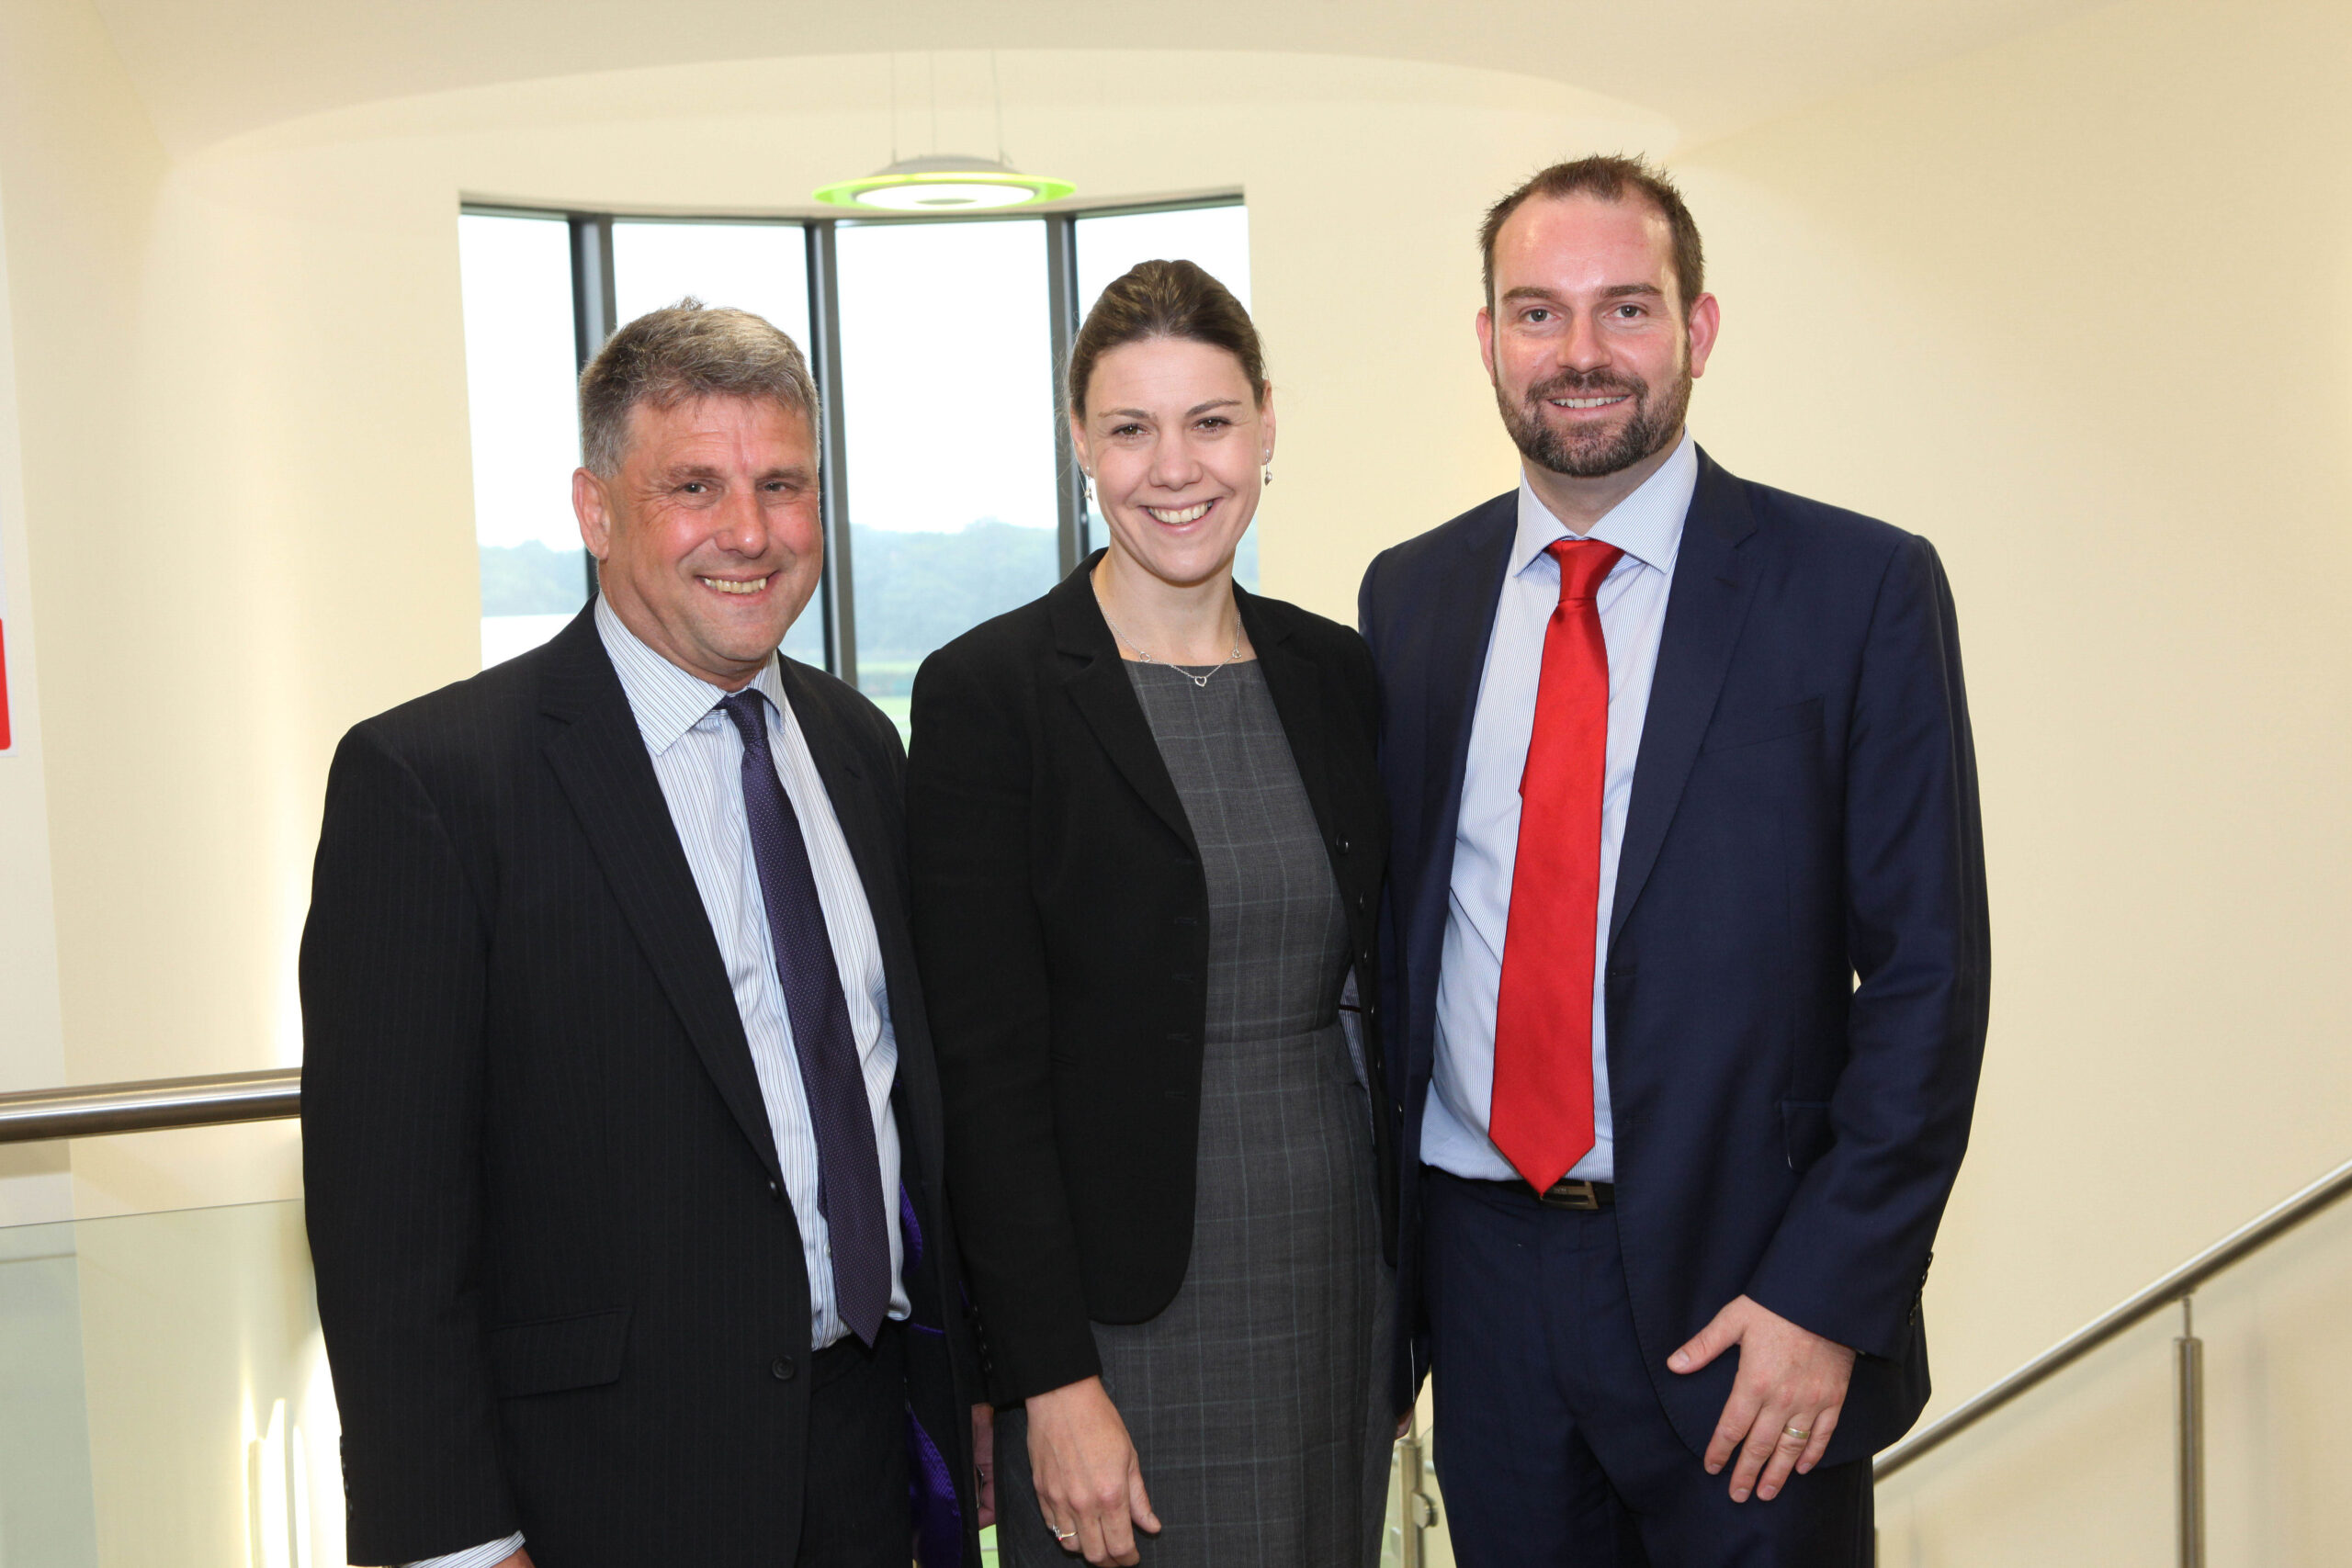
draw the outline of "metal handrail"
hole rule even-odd
[[[0,1145],[288,1118],[300,1114],[300,1069],[276,1069],[0,1094]]]
[[[2201,1284],[2352,1193],[2352,1161],[2348,1161],[2247,1224],[1927,1427],[1917,1431],[1879,1456],[1874,1466],[1874,1478],[1881,1482],[1986,1418],[2111,1339],[2192,1294]]]
[[[2352,1161],[2346,1162],[1879,1456],[1874,1464],[1874,1479],[1883,1482],[2166,1307],[2183,1303],[2203,1283],[2352,1193]],[[0,1145],[295,1117],[300,1113],[300,1069],[276,1069],[0,1095]]]

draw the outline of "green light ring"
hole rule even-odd
[[[813,192],[813,199],[828,205],[849,208],[864,207],[857,198],[867,192],[912,186],[943,185],[978,185],[1029,189],[1034,201],[1052,201],[1071,196],[1077,187],[1070,182],[1054,178],[983,170],[941,170],[902,175],[876,175],[824,186]]]

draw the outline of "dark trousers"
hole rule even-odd
[[[1427,1172],[1425,1267],[1434,1400],[1434,1452],[1456,1562],[1468,1568],[1864,1568],[1871,1559],[1872,1501],[1867,1460],[1794,1476],[1774,1500],[1732,1503],[1728,1470],[1713,1477],[1669,1425],[1635,1336],[1613,1211],[1584,1213],[1550,1208],[1499,1184],[1465,1181],[1433,1169]]]
[[[902,1325],[888,1321],[872,1348],[850,1335],[814,1355],[803,1497],[803,1525],[797,1568],[909,1568],[912,1533],[907,1447],[907,1367]]]

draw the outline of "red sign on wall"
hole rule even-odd
[[[10,718],[9,688],[6,660],[6,604],[5,565],[0,565],[0,753],[6,753],[12,749],[12,729]]]

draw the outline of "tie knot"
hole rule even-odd
[[[1547,547],[1559,566],[1561,602],[1590,600],[1595,597],[1599,587],[1623,553],[1619,547],[1591,539],[1561,538]]]
[[[760,694],[753,689],[748,687],[721,698],[717,705],[734,723],[747,747],[764,746],[766,739],[766,719]]]

